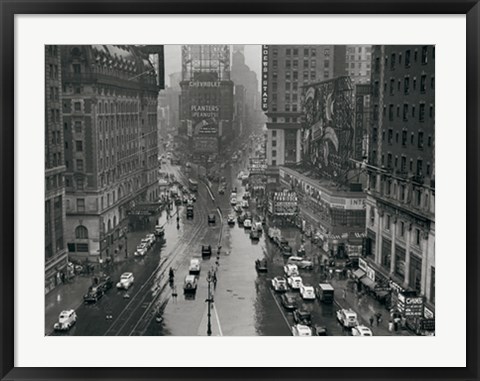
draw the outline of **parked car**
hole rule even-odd
[[[363,325],[359,325],[357,326],[352,328],[352,336],[373,336],[371,329]]]
[[[288,258],[287,263],[288,264],[295,264],[297,265],[299,269],[309,269],[309,270],[313,269],[313,261],[308,258],[304,258],[297,256],[292,256]]]
[[[152,245],[151,241],[147,238],[143,238],[142,237],[140,245],[141,244],[146,245],[144,246],[149,250]]]
[[[341,323],[343,327],[347,328],[351,328],[356,326],[358,325],[358,321],[356,312],[351,309],[341,309],[336,312],[337,320]]]
[[[296,300],[295,295],[293,295],[288,293],[281,295],[281,303],[285,309],[289,310],[293,310],[296,309]]]
[[[286,292],[288,289],[287,282],[285,278],[280,276],[276,276],[271,280],[272,288],[277,292]]]
[[[156,225],[155,228],[155,232],[154,234],[158,237],[163,237],[165,233],[164,227],[159,225]]]
[[[314,287],[305,285],[302,285],[300,288],[300,293],[303,299],[306,300],[315,300],[316,297]]]
[[[294,290],[299,290],[302,285],[302,278],[299,276],[290,276],[288,279],[288,283],[290,287]]]
[[[54,330],[59,331],[66,331],[70,329],[76,322],[77,318],[76,312],[72,309],[68,310],[66,310],[62,311],[59,315],[58,321],[54,324]]]
[[[134,282],[134,278],[133,273],[130,272],[126,272],[121,275],[120,280],[117,284],[116,287],[119,289],[123,289],[128,290],[130,287]]]
[[[189,274],[199,274],[201,269],[200,260],[195,258],[190,260],[189,270]]]
[[[287,277],[296,276],[300,275],[299,274],[297,265],[292,264],[288,264],[283,267],[284,271]]]
[[[292,335],[295,336],[312,336],[312,330],[309,326],[301,324],[297,324],[293,326],[292,327]]]
[[[311,325],[312,322],[311,315],[310,311],[303,309],[298,309],[293,312],[293,318],[296,323],[299,324]]]
[[[185,277],[184,286],[184,292],[187,293],[192,292],[196,292],[197,286],[197,277],[194,275],[188,275]]]
[[[142,244],[138,245],[136,250],[134,254],[136,256],[142,256],[146,255],[147,251],[148,251],[148,247],[146,243],[140,243]]]
[[[251,229],[252,225],[252,223],[250,219],[246,218],[243,222],[243,225],[245,229]]]
[[[153,246],[156,241],[156,238],[154,234],[147,234],[146,239],[148,239],[150,243],[150,246]]]

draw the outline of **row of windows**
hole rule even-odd
[[[49,56],[56,57],[58,53],[58,46],[54,45],[47,45],[47,53]]]
[[[304,48],[303,51],[303,55],[306,56],[310,56],[315,57],[317,52],[315,48]],[[299,52],[299,48],[286,48],[285,52],[287,56],[293,55],[294,56],[298,56]],[[324,54],[325,56],[329,56],[330,52],[331,51],[327,48],[325,49],[324,50]],[[278,55],[278,49],[274,48],[272,52],[274,57]]]
[[[405,130],[395,132],[395,144],[401,143],[402,147],[406,147],[410,141],[410,145],[415,146],[420,149],[423,149],[425,145],[425,135],[423,131],[417,131],[417,136],[415,139],[415,132],[410,132],[410,140],[408,137],[408,130],[404,129]],[[382,142],[388,141],[386,142],[392,146],[394,133],[392,127],[387,130],[383,129],[382,134]],[[377,142],[378,130],[377,128],[373,128],[372,133],[372,140],[374,143]],[[427,147],[432,147],[433,139],[432,135],[428,135],[426,139],[426,143]]]
[[[402,52],[391,53],[390,56],[384,56],[384,63],[386,68],[388,67],[393,70],[399,65],[404,65],[405,68],[410,68],[412,61],[412,54],[413,56],[413,62],[417,63],[419,58],[422,65],[428,64],[430,57],[435,60],[435,46],[423,46],[420,53],[420,57],[418,49],[414,49],[412,53],[412,49],[407,49]],[[376,73],[380,73],[380,57],[376,57],[374,67]],[[390,62],[390,66],[388,65]]]
[[[388,117],[389,121],[395,121],[396,119],[401,117],[403,121],[407,121],[411,118],[416,118],[416,105],[405,104],[404,103],[402,113],[400,105],[388,104]],[[425,122],[426,118],[426,111],[427,107],[425,103],[421,102],[418,106],[418,122]],[[373,111],[373,120],[376,121],[379,119],[379,106],[374,104]],[[434,119],[434,107],[432,103],[428,107],[428,116],[430,119]],[[383,108],[383,117],[386,117],[387,109],[385,105]]]
[[[402,84],[403,83],[403,95],[409,95],[413,91],[417,91],[417,78],[413,77],[411,81],[410,76],[405,76],[402,81],[401,79],[390,78],[389,83],[389,95],[394,96],[396,91],[401,92]],[[435,89],[435,76],[430,76],[429,80],[426,74],[421,74],[418,90],[420,94],[426,94],[428,87],[431,91]],[[379,97],[379,82],[375,80],[373,88],[373,94],[375,97]],[[387,94],[387,82],[384,82],[384,93]]]

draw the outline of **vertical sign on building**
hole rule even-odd
[[[269,68],[268,64],[269,58],[269,46],[267,45],[262,45],[262,86],[261,84],[262,94],[261,96],[262,100],[262,110],[264,111],[268,111],[268,72]]]

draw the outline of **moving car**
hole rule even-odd
[[[312,330],[314,336],[327,336],[327,328],[323,326],[316,325]]]
[[[237,221],[240,226],[243,226],[245,219],[245,215],[242,214],[237,217]]]
[[[238,213],[242,213],[242,211],[243,211],[241,206],[239,205],[237,205],[234,207],[234,211]]]
[[[298,309],[293,312],[293,317],[294,321],[298,324],[311,325],[312,322],[311,317],[311,312],[304,309]]]
[[[297,265],[292,264],[288,264],[283,267],[284,271],[287,277],[296,276],[300,275],[299,274]]]
[[[250,192],[248,191],[246,191],[243,196],[242,198],[245,200],[251,199],[250,198]]]
[[[188,275],[185,277],[184,286],[184,291],[185,293],[192,292],[196,292],[197,286],[197,277],[193,275]]]
[[[249,208],[249,204],[248,200],[242,200],[241,203],[241,207],[245,209]]]
[[[230,199],[230,204],[234,206],[238,203],[237,202],[236,196],[232,197]]]
[[[257,230],[253,230],[253,228],[250,232],[250,239],[252,240],[256,240],[257,242],[260,238],[260,234]],[[245,224],[244,225],[245,227]]]
[[[222,186],[221,185],[218,189],[218,193],[222,195],[225,193],[225,188]]]
[[[235,216],[233,214],[229,214],[231,215],[228,215],[227,219],[227,223],[230,225],[235,225]]]
[[[252,230],[256,230],[257,231],[261,234],[263,230],[263,227],[261,222],[259,221],[257,221],[252,223]]]
[[[252,227],[252,223],[250,219],[246,218],[243,222],[243,225],[245,229],[250,229]]]
[[[347,328],[351,328],[356,326],[358,325],[358,321],[356,312],[351,309],[341,309],[336,312],[337,320],[341,323],[343,327]]]
[[[301,324],[297,324],[293,326],[292,327],[292,335],[295,336],[312,336],[312,330],[309,326]]]
[[[200,260],[195,258],[190,260],[189,270],[189,274],[193,275],[194,274],[199,274],[200,272]]]
[[[99,279],[97,283],[89,287],[88,291],[84,296],[84,303],[96,302],[103,296],[105,292],[113,286],[113,282],[110,276],[104,275]]]
[[[334,300],[334,289],[332,285],[328,283],[320,283],[317,289],[317,295],[320,301],[327,304],[332,304]]]
[[[262,259],[262,260],[257,259],[255,262],[255,266],[257,271],[260,272],[267,272],[268,270],[267,264],[267,260],[266,259]]]
[[[281,303],[285,309],[289,310],[293,310],[296,309],[296,300],[295,295],[294,295],[287,293],[281,296]]]
[[[116,287],[119,289],[123,289],[128,290],[128,289],[134,282],[134,278],[133,273],[129,272],[126,272],[121,275],[120,280],[117,284]]]
[[[202,251],[201,249],[202,258],[210,257],[212,252],[211,246],[209,245],[202,245]]]
[[[62,311],[59,315],[58,321],[54,325],[54,330],[59,331],[66,331],[70,329],[76,322],[77,316],[74,310],[70,309],[71,310],[66,310]]]
[[[310,286],[302,285],[300,288],[300,293],[303,299],[306,300],[315,300],[316,297],[314,287]]]
[[[296,256],[292,256],[288,258],[287,263],[288,264],[295,264],[297,265],[299,269],[313,269],[313,261],[308,258],[304,258]]]
[[[285,278],[280,276],[276,276],[271,280],[272,288],[277,292],[286,292],[288,289],[287,282]]]
[[[210,213],[209,215],[208,213],[208,224],[215,224],[216,222],[216,218],[214,213]]]
[[[299,290],[302,285],[302,278],[299,276],[290,276],[288,279],[288,283],[291,288],[295,290]]]
[[[371,329],[363,325],[359,325],[357,326],[352,328],[352,336],[373,336]]]

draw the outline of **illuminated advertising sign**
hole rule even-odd
[[[217,153],[218,151],[218,141],[217,137],[197,136],[194,140],[194,151],[197,153]]]
[[[273,196],[272,202],[272,206],[273,214],[281,216],[287,216],[296,215],[298,208],[298,201],[297,196],[295,192],[275,192]]]
[[[409,296],[404,293],[399,293],[398,298],[398,303],[397,305],[400,311],[407,317],[424,317],[424,298],[421,296]]]
[[[268,108],[268,74],[269,46],[267,45],[262,45],[262,75],[261,90],[262,110],[267,112]]]
[[[249,169],[250,174],[252,175],[261,174],[265,174],[265,170],[267,169],[267,164],[265,159],[259,158],[250,158]]]
[[[194,118],[218,118],[219,114],[219,106],[217,105],[191,105],[191,117]]]
[[[221,84],[220,81],[190,81],[189,84],[190,87],[207,88],[216,87],[220,87]]]

